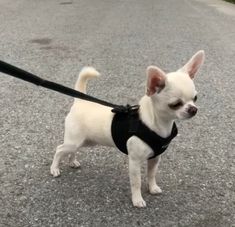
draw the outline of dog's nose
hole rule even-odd
[[[192,116],[196,115],[197,112],[197,108],[194,106],[190,106],[188,109],[188,113]]]

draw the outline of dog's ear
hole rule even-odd
[[[193,56],[179,71],[182,71],[188,74],[189,74],[189,75],[192,80],[199,69],[200,67],[203,63],[205,58],[205,54],[204,50],[201,50],[199,51],[194,55]]]
[[[158,93],[164,88],[165,84],[165,80],[166,74],[159,68],[155,66],[149,66],[147,69],[147,93],[145,93],[149,96],[151,96],[157,92]]]

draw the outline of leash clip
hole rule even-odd
[[[136,114],[138,111],[140,106],[138,105],[134,105],[132,106],[128,105],[128,113],[132,114]]]
[[[139,105],[135,105],[131,106],[128,104],[125,106],[120,106],[114,107],[111,111],[114,113],[120,113],[129,114],[133,114],[137,113],[139,109]]]

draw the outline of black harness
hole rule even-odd
[[[130,111],[124,112],[112,110],[117,113],[114,116],[111,129],[112,133],[112,137],[115,144],[119,150],[126,154],[128,154],[127,146],[127,142],[130,137],[136,136],[145,142],[153,151],[154,155],[149,158],[150,159],[154,158],[159,155],[163,153],[167,148],[171,141],[176,136],[178,132],[176,124],[174,122],[171,134],[166,138],[161,137],[149,128],[140,120],[139,116],[138,107],[134,106],[135,108]]]

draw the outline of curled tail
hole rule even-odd
[[[96,69],[92,67],[84,67],[79,74],[79,76],[75,85],[75,90],[77,90],[83,93],[87,93],[86,92],[87,81],[92,78],[98,77],[100,75],[98,71],[96,71]]]

